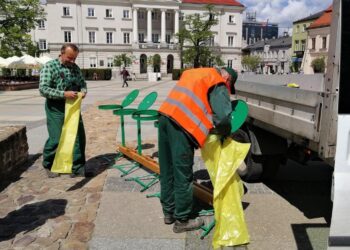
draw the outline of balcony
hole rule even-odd
[[[178,45],[176,44],[170,44],[164,43],[166,44],[158,43],[139,43],[138,46],[139,49],[163,49],[176,50],[178,49]]]

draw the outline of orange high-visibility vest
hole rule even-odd
[[[213,113],[208,100],[208,92],[211,87],[220,83],[225,83],[229,89],[225,81],[217,71],[215,68],[198,68],[184,71],[180,79],[174,88],[172,89],[167,98],[161,106],[159,112],[169,117],[175,121],[196,140],[199,147],[203,146],[209,132],[213,127],[212,115]]]

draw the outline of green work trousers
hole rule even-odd
[[[179,220],[188,220],[191,214],[193,207],[193,169],[194,145],[188,135],[174,122],[166,116],[161,115],[159,119],[159,163],[160,167],[161,201],[164,215],[172,215]]]
[[[43,167],[50,170],[53,164],[53,163],[60,139],[62,128],[64,123],[65,109],[65,100],[58,100],[46,99],[45,110],[47,118],[47,126],[49,137],[46,142],[44,147],[43,154]],[[72,171],[74,174],[78,174],[83,173],[86,160],[85,159],[85,149],[86,143],[85,132],[83,122],[80,114],[77,136],[75,142],[73,153],[73,164]]]

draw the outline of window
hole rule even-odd
[[[104,67],[104,60],[100,60],[99,62],[99,66],[102,67]]]
[[[326,49],[327,47],[327,37],[322,37],[322,49]]]
[[[316,38],[312,38],[311,43],[311,49],[315,50],[316,44]]]
[[[233,47],[234,45],[234,36],[228,36],[228,46]]]
[[[107,67],[113,67],[113,58],[109,57],[107,59]]]
[[[113,33],[111,32],[106,32],[106,43],[108,44],[112,44],[113,42]]]
[[[185,20],[185,14],[181,12],[180,11],[179,18],[180,22],[181,21]]]
[[[152,20],[160,20],[160,12],[152,12]]]
[[[145,19],[145,12],[143,11],[138,11],[138,18],[141,19]]]
[[[299,51],[299,40],[296,40],[295,43],[295,49],[293,50],[298,51]]]
[[[41,29],[45,29],[45,21],[43,20],[39,20],[38,23],[38,28]]]
[[[307,27],[306,28],[306,24],[303,24],[302,32],[305,32]]]
[[[89,43],[95,43],[95,32],[93,31],[89,31]]]
[[[286,51],[283,51],[282,54],[282,58],[284,59],[286,55]]]
[[[153,33],[152,36],[152,42],[155,43],[159,43],[159,34]]]
[[[96,57],[91,57],[90,60],[90,67],[92,68],[96,68]]]
[[[47,50],[47,46],[46,41],[45,39],[39,39],[39,49],[42,50]]]
[[[214,46],[214,42],[215,40],[214,36],[213,36],[209,38],[207,44],[209,46]]]
[[[232,66],[233,62],[232,64],[233,60],[231,59],[227,61],[227,67],[231,67],[232,69]]]
[[[128,19],[129,17],[129,10],[123,10],[123,18]]]
[[[167,12],[166,13],[166,20],[170,20],[171,18],[171,13]]]
[[[71,31],[64,31],[64,42],[66,43],[70,43],[71,41]]]
[[[92,7],[88,8],[88,17],[94,17],[95,15],[95,13],[94,8],[90,8]]]
[[[235,16],[233,15],[229,15],[229,23],[233,24],[236,23],[235,20]]]
[[[166,34],[165,40],[166,38],[166,43],[170,43],[171,37],[171,35],[170,34]]]
[[[106,18],[112,18],[113,14],[112,16],[112,9],[106,9]]]
[[[299,33],[299,28],[300,28],[298,24],[296,27],[296,33]]]
[[[123,37],[124,35],[124,44],[129,44],[130,42],[130,33],[124,33]]]
[[[63,7],[63,16],[70,16],[70,8],[68,7]]]
[[[301,40],[301,51],[305,51],[306,40]]]
[[[140,33],[138,34],[139,40],[139,42],[143,43],[144,41],[144,33]]]

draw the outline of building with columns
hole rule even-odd
[[[143,74],[154,70],[152,65],[148,66],[147,62],[149,58],[159,54],[161,59],[160,72],[164,74],[171,73],[173,68],[180,68],[178,42],[175,35],[179,30],[182,21],[186,15],[206,12],[205,5],[210,4],[215,5],[215,10],[221,13],[218,17],[218,24],[213,29],[214,36],[208,46],[215,46],[216,51],[219,51],[225,64],[241,70],[242,19],[243,5],[235,0],[127,0],[48,0],[43,6],[47,15],[45,20],[40,21],[37,29],[32,32],[33,40],[39,44],[39,48],[54,58],[58,56],[61,45],[69,42],[76,43],[81,50],[76,62],[82,68],[105,68],[110,67],[114,68],[113,63],[114,56],[126,53],[134,59],[130,69],[134,74]]]

